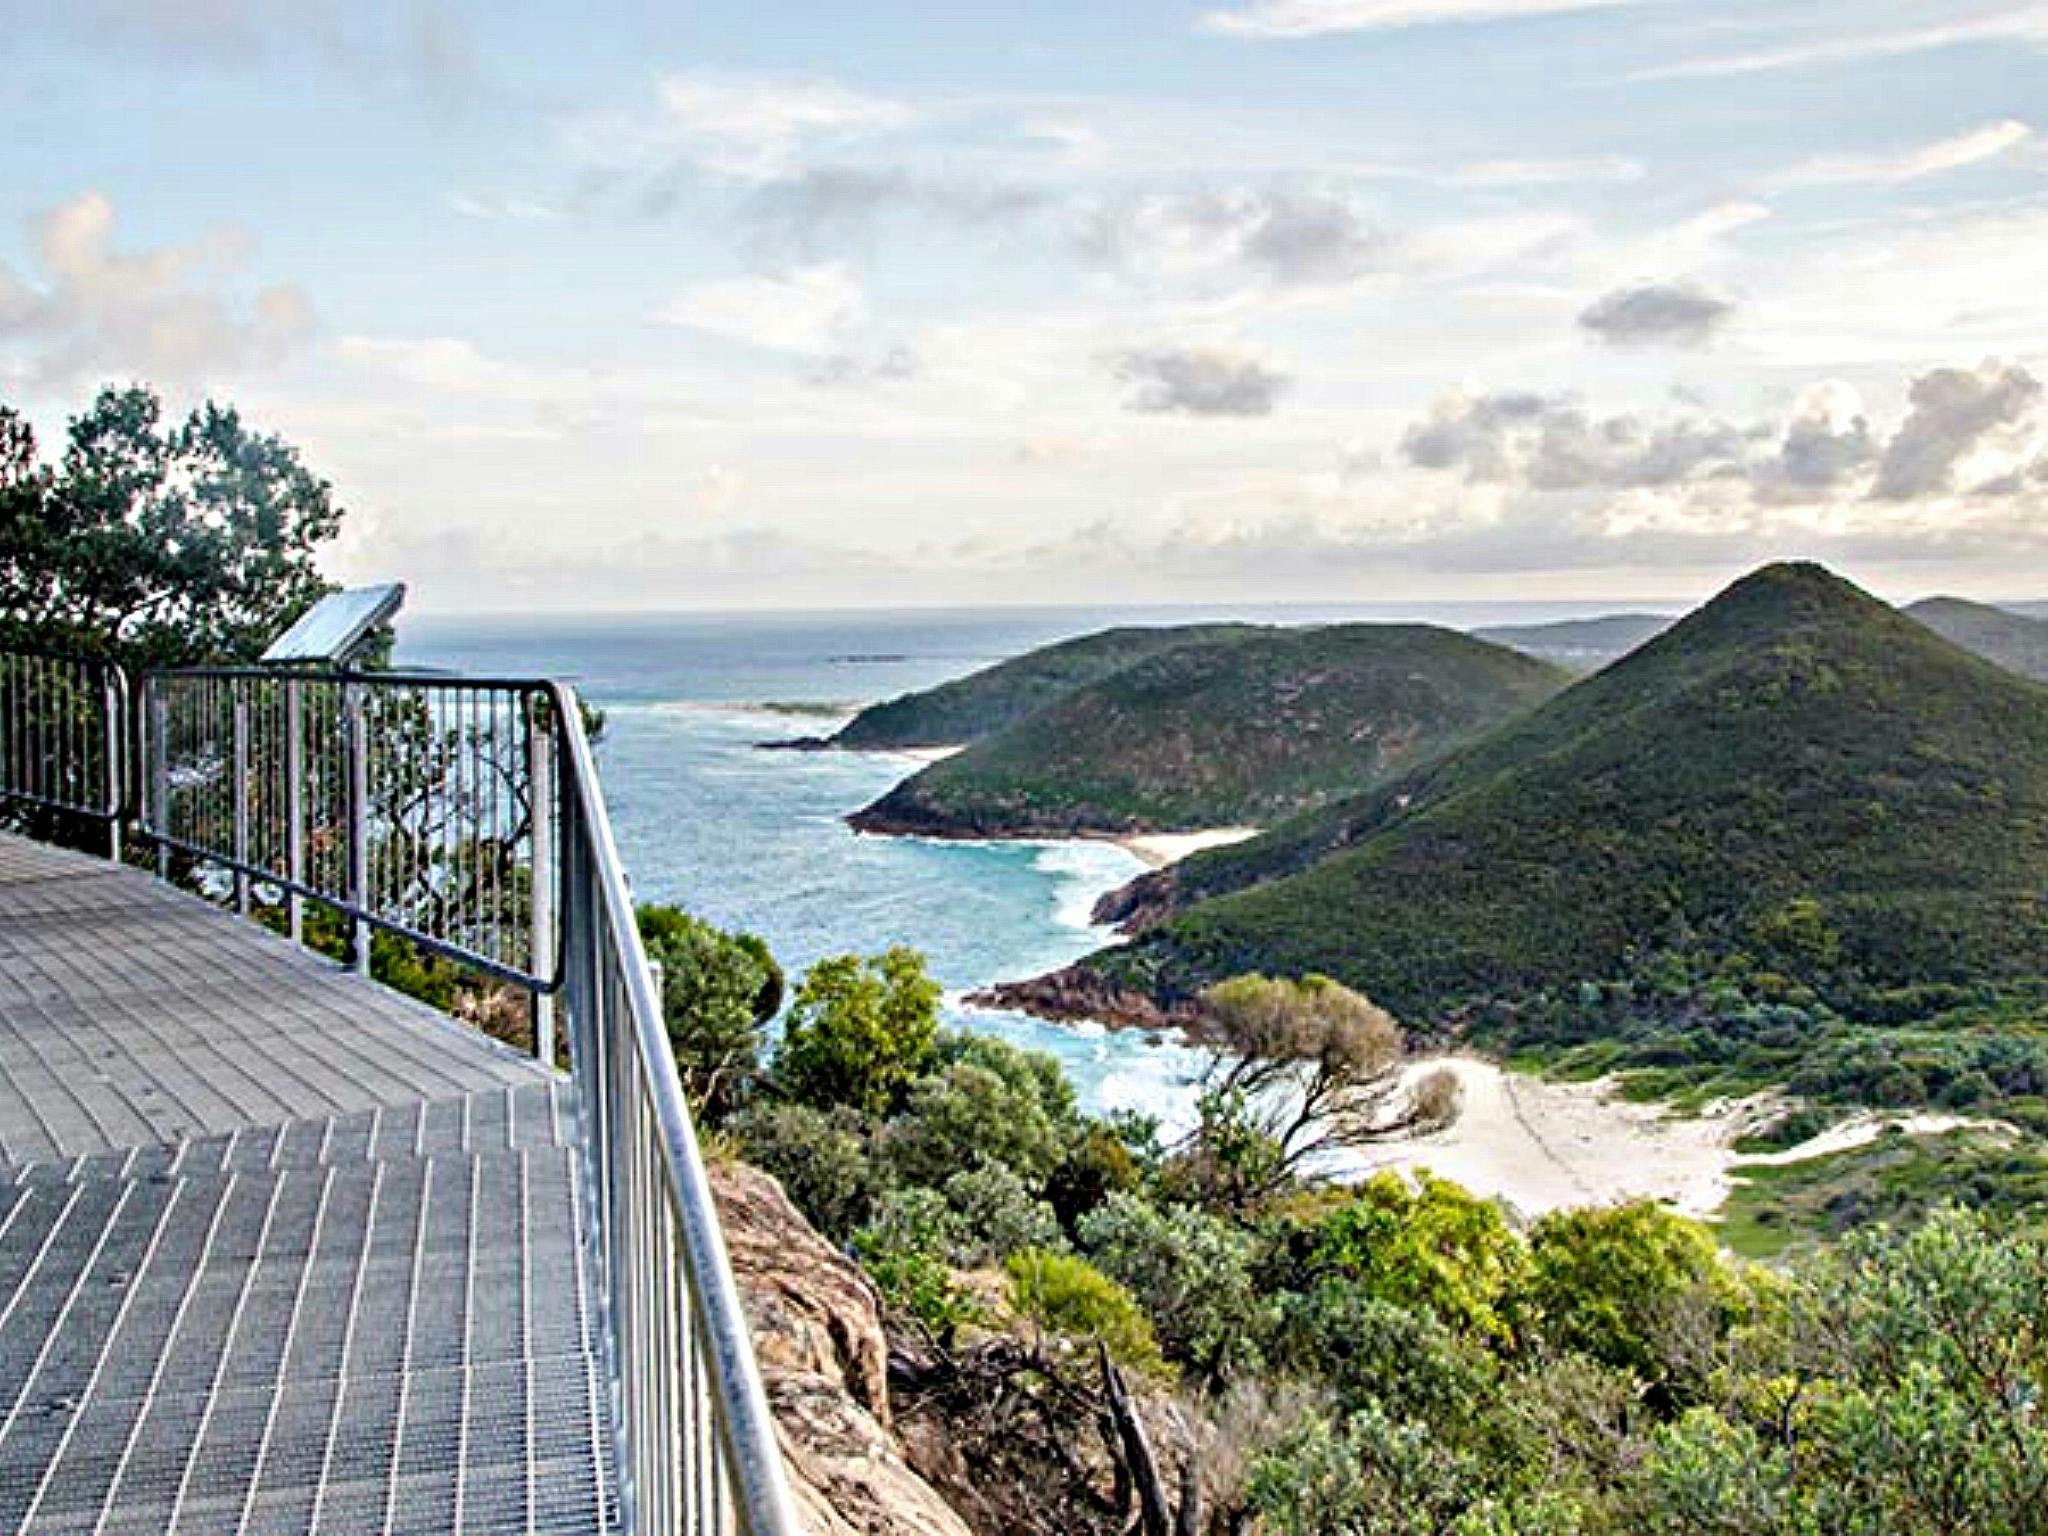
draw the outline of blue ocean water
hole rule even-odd
[[[608,713],[599,762],[622,853],[639,898],[677,904],[717,924],[760,933],[793,976],[823,955],[910,945],[923,951],[946,990],[948,1020],[1056,1054],[1090,1110],[1135,1109],[1180,1121],[1200,1059],[1187,1048],[1131,1033],[1055,1025],[1020,1015],[964,1009],[961,995],[991,981],[1028,976],[1067,963],[1115,937],[1087,924],[1094,898],[1140,871],[1136,858],[1108,843],[947,843],[855,836],[841,820],[918,766],[895,754],[761,752],[759,741],[829,731],[837,720],[768,706],[829,706],[839,711],[942,681],[1047,642],[1119,622],[1170,623],[1211,616],[1305,623],[1343,618],[1429,618],[1448,623],[1528,622],[1586,612],[1563,605],[1508,604],[1489,607],[1147,610],[1020,609],[999,611],[405,619],[400,628],[401,661],[499,675],[565,677]]]

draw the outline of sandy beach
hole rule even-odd
[[[1737,1153],[1732,1144],[1771,1115],[1775,1102],[1768,1096],[1729,1101],[1695,1117],[1621,1099],[1612,1080],[1561,1084],[1517,1073],[1482,1058],[1456,1055],[1426,1059],[1410,1069],[1411,1077],[1441,1068],[1456,1073],[1464,1093],[1460,1120],[1435,1135],[1345,1154],[1339,1169],[1357,1178],[1382,1169],[1429,1170],[1483,1195],[1503,1199],[1529,1217],[1555,1209],[1649,1197],[1690,1215],[1710,1218],[1725,1204],[1736,1164],[1790,1164],[1864,1145],[1895,1124],[1908,1134],[1929,1135],[1987,1122],[1936,1115],[1860,1115],[1788,1150],[1764,1155]]]
[[[1138,858],[1151,868],[1163,868],[1202,850],[1238,843],[1258,835],[1257,828],[1221,828],[1188,833],[1132,834],[1111,839],[1118,845]]]

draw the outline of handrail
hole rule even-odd
[[[0,799],[99,822],[107,827],[113,855],[119,857],[121,823],[128,803],[127,722],[130,714],[127,677],[121,668],[103,660],[30,650],[0,650]]]
[[[561,1022],[575,1096],[587,1235],[599,1266],[604,1345],[623,1529],[635,1536],[798,1536],[799,1528],[736,1284],[575,692],[561,683],[523,679],[225,668],[149,673],[133,697],[118,666],[67,661],[59,684],[11,651],[0,654],[0,797],[101,817],[117,831],[129,813],[166,872],[172,851],[226,873],[244,911],[258,888],[283,892],[297,938],[303,901],[334,907],[351,922],[353,962],[367,969],[371,929],[384,929],[530,990],[536,1001],[536,1052],[552,1066]],[[86,680],[108,680],[87,719],[75,718]],[[10,691],[11,667],[36,686]]]
[[[798,1536],[797,1522],[738,1292],[603,798],[591,748],[572,690],[550,683],[563,745],[564,918],[563,995],[571,1053],[579,1079],[597,1075],[607,1091],[586,1097],[582,1134],[600,1250],[608,1253],[607,1289],[623,1488],[632,1528],[650,1531],[738,1531],[753,1536]],[[724,1456],[690,1443],[692,1408],[709,1408]]]

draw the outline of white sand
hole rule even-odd
[[[1140,834],[1118,837],[1112,840],[1153,869],[1165,867],[1202,850],[1235,844],[1257,836],[1259,828],[1221,828],[1181,834]]]
[[[885,749],[889,755],[902,757],[924,764],[935,763],[955,755],[965,749],[958,745],[929,747],[906,747]]]
[[[1345,1153],[1340,1170],[1349,1177],[1384,1169],[1429,1170],[1487,1197],[1500,1197],[1530,1217],[1565,1206],[1606,1204],[1636,1198],[1658,1199],[1689,1215],[1709,1217],[1721,1209],[1731,1188],[1731,1172],[1741,1163],[1783,1165],[1863,1146],[1894,1125],[1911,1135],[1930,1135],[1970,1126],[2001,1128],[1999,1123],[1939,1115],[1859,1116],[1790,1149],[1763,1155],[1738,1154],[1732,1143],[1770,1118],[1780,1105],[1769,1095],[1717,1104],[1697,1117],[1623,1100],[1611,1079],[1582,1083],[1556,1083],[1505,1070],[1489,1060],[1456,1055],[1419,1061],[1410,1075],[1446,1068],[1458,1076],[1463,1092],[1462,1114],[1452,1126],[1434,1135]]]

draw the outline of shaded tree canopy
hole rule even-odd
[[[19,412],[0,401],[0,641],[109,656],[140,665],[190,664],[250,659],[330,586],[315,566],[316,555],[339,531],[342,515],[328,484],[306,468],[292,444],[249,428],[235,409],[208,402],[171,424],[157,395],[140,386],[106,390],[70,424],[64,453],[54,464],[41,460],[33,428]]]

